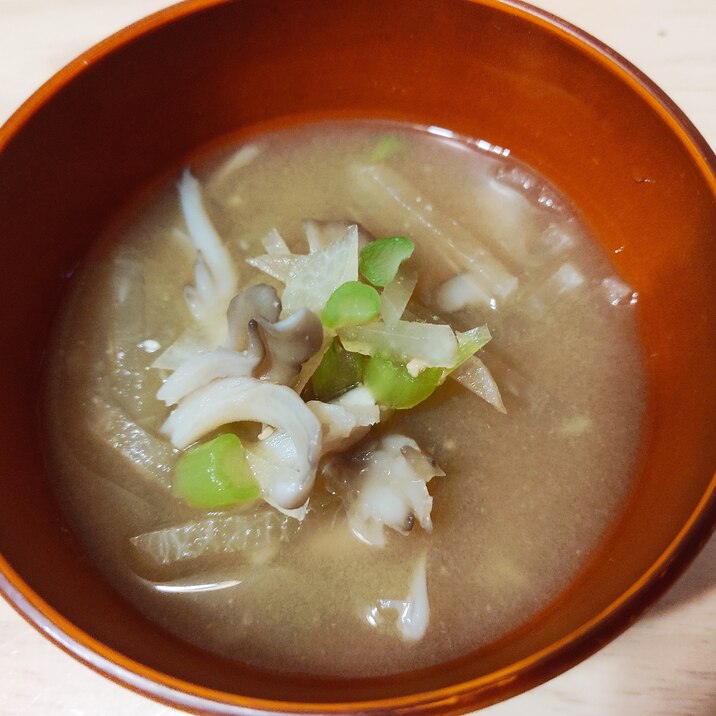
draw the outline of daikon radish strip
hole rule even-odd
[[[390,326],[377,322],[361,326],[355,326],[339,329],[338,334],[346,350],[361,353],[365,355],[382,355],[406,364],[413,360],[421,361],[432,367],[451,367],[456,361],[458,345],[454,332],[449,325],[423,323],[400,320]]]

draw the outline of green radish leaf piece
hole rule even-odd
[[[374,320],[379,316],[381,307],[380,295],[373,287],[358,281],[348,281],[337,287],[328,299],[321,314],[321,321],[326,328],[334,329],[347,326],[363,325]]]
[[[402,262],[410,258],[414,250],[414,244],[410,239],[400,236],[394,236],[376,240],[370,243],[361,250],[359,257],[359,270],[361,275],[372,284],[379,287],[383,287],[393,281]]]
[[[231,433],[225,433],[207,442],[186,450],[176,464],[173,492],[192,507],[213,509],[257,499],[261,494],[259,486],[255,480],[246,459],[246,453],[239,437]]]

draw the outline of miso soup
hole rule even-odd
[[[383,675],[435,664],[481,648],[531,619],[565,588],[618,515],[627,493],[639,436],[644,390],[635,326],[636,294],[618,277],[567,197],[505,149],[438,129],[374,121],[339,121],[289,127],[200,155],[126,210],[101,238],[75,277],[58,324],[48,379],[48,440],[62,505],[88,552],[116,589],[151,619],[185,640],[229,657],[271,670],[353,676]]]

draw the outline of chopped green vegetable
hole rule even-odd
[[[468,331],[456,333],[458,347],[454,363],[448,367],[425,367],[425,363],[418,359],[413,361],[416,370],[411,370],[413,365],[400,363],[379,355],[374,355],[368,359],[364,373],[364,383],[380,405],[396,409],[412,408],[430,396],[437,387],[442,384],[449,374],[467,361],[492,338],[487,326],[479,326]]]
[[[208,509],[218,508],[255,499],[260,496],[260,489],[252,474],[247,461],[245,450],[238,436],[231,433],[226,433],[196,447],[187,450],[180,458],[176,465],[173,489],[177,495],[192,507]]]
[[[400,320],[387,327],[383,322],[377,321],[364,326],[355,326],[339,329],[338,333],[344,347],[348,350],[368,355],[381,355],[397,362],[406,364],[412,360],[418,360],[432,367],[453,367],[456,361],[458,345],[456,337],[450,325],[425,323],[414,321]]]
[[[362,382],[366,357],[360,354],[351,352],[345,350],[338,339],[334,340],[324,354],[320,364],[311,377],[311,386],[314,396],[319,400],[327,402],[339,396],[358,385]]]
[[[423,401],[444,381],[448,371],[441,368],[425,368],[415,376],[411,375],[406,366],[379,356],[374,356],[369,359],[365,369],[364,382],[373,395],[377,403],[383,406],[398,409],[406,409],[411,408]]]
[[[372,164],[380,163],[403,148],[404,141],[394,135],[383,135],[378,141],[371,150],[366,159]]]
[[[335,329],[340,327],[360,325],[371,322],[379,316],[381,305],[380,296],[374,288],[358,281],[348,281],[336,288],[327,301],[321,315],[321,321],[326,327]]]
[[[400,236],[396,236],[379,239],[370,243],[361,250],[359,257],[359,270],[362,276],[375,286],[383,287],[390,283],[395,278],[401,263],[410,257],[414,250],[414,244],[410,239]]]

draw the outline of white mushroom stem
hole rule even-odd
[[[190,310],[197,321],[202,321],[219,312],[223,313],[230,298],[236,292],[238,280],[231,255],[213,225],[202,202],[199,184],[187,168],[178,184],[179,198],[188,233],[198,255],[195,267],[195,286],[186,292],[187,300]]]
[[[400,610],[396,624],[403,638],[408,641],[417,641],[422,639],[428,627],[430,616],[429,600],[427,590],[426,558],[423,554],[417,565],[414,572],[410,590],[403,603],[403,608]]]
[[[238,288],[238,277],[231,255],[213,225],[203,204],[199,184],[187,168],[177,185],[180,203],[189,239],[197,254],[194,266],[194,285],[184,286],[184,295],[186,303],[195,323],[188,329],[154,361],[153,367],[175,371],[187,359],[210,350],[224,343],[227,333],[226,307]]]
[[[304,504],[313,486],[317,464],[321,450],[321,424],[299,396],[288,387],[265,382],[249,377],[219,379],[187,396],[171,414],[162,428],[176,447],[182,449],[214,430],[229,423],[246,421],[264,423],[286,433],[292,443],[293,450],[284,452],[287,479],[273,481],[268,499],[285,509],[294,509]]]
[[[376,603],[368,609],[365,615],[365,619],[371,626],[376,627],[383,623],[383,615],[388,611],[393,611],[397,613],[395,625],[403,640],[408,641],[419,641],[425,634],[430,620],[430,609],[427,589],[426,566],[426,558],[423,553],[415,568],[409,593],[404,599],[378,599]]]
[[[307,402],[308,406],[320,421],[323,429],[322,455],[333,452],[344,450],[361,440],[368,432],[372,426],[380,422],[381,418],[380,409],[370,391],[365,386],[360,386],[349,391],[330,403],[315,400]]]
[[[183,363],[164,383],[157,393],[157,398],[169,406],[175,404],[196,390],[218,379],[235,377],[250,376],[263,359],[265,354],[263,344],[257,334],[245,352],[237,352],[222,347],[196,356]],[[252,332],[256,335],[256,328]]]
[[[279,496],[292,486],[301,484],[300,475],[289,466],[293,462],[296,453],[295,446],[290,436],[285,432],[272,429],[271,435],[254,443],[245,444],[247,461],[255,478],[259,482],[264,500],[273,507],[285,515],[301,522],[305,517],[308,509],[308,501],[304,501],[301,507],[288,509],[275,500],[275,496]]]

